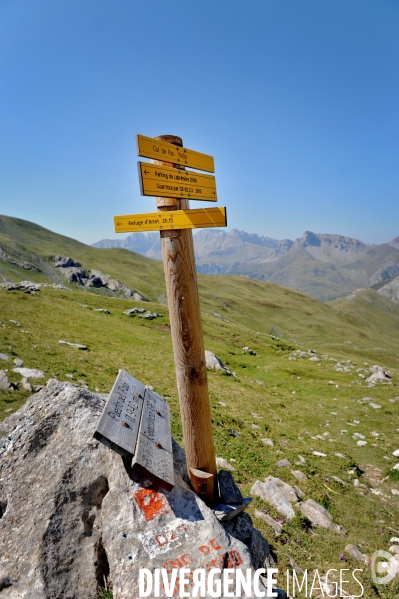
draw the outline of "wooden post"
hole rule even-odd
[[[210,498],[216,498],[217,488],[215,484],[216,470],[216,463],[213,440],[202,325],[195,261],[192,230],[173,230],[160,232],[173,347],[178,391],[188,472],[194,488],[199,495],[203,496],[207,503],[211,503]],[[168,211],[189,208],[188,199],[156,198],[158,211]],[[179,136],[163,135],[156,138],[182,147],[183,143]],[[152,161],[156,164],[184,168],[179,165],[158,161]],[[201,482],[201,472],[205,473]]]

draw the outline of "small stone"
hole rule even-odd
[[[298,500],[298,496],[292,486],[273,476],[268,476],[263,483],[260,481],[256,481],[252,487],[250,493],[252,495],[258,496],[271,505],[281,514],[288,519],[291,519],[295,517],[295,513],[291,505],[292,502],[296,503]]]
[[[23,368],[13,368],[12,370],[17,373],[21,375],[22,377],[27,379],[32,378],[42,378],[45,376],[43,371],[37,369],[33,369],[25,368],[21,367]]]
[[[111,314],[109,310],[108,309],[100,308],[99,309],[95,309],[93,310],[101,313],[110,314]]]
[[[213,353],[205,349],[206,367],[215,370],[220,370],[224,371],[227,375],[231,375],[233,374],[231,370],[227,368],[219,358]]]
[[[399,449],[398,449],[392,452],[392,454],[393,456],[398,457],[399,457]]]
[[[3,360],[8,361],[10,360],[10,356],[4,353],[0,353],[0,359]]]
[[[345,548],[345,552],[352,558],[357,561],[360,561],[365,562],[366,557],[356,546],[352,544],[348,544]]]
[[[261,511],[256,509],[254,512],[254,516],[257,518],[261,519],[267,523],[274,531],[275,532],[275,536],[280,536],[283,528],[282,524],[273,519],[271,516]]]
[[[391,493],[395,496],[399,496],[399,490],[392,488],[391,489]]]
[[[341,534],[345,534],[346,532],[344,528],[334,523],[331,515],[324,507],[318,504],[311,499],[309,499],[304,502],[298,504],[298,508],[302,513],[305,516],[315,525],[332,530],[333,531]]]
[[[280,468],[288,467],[290,465],[290,461],[289,460],[285,458],[286,459],[282,459],[276,462],[276,466]]]
[[[32,392],[32,387],[27,378],[25,377],[23,377],[21,382],[22,388],[26,390],[27,391]]]
[[[10,383],[8,378],[6,374],[3,370],[0,370],[0,390],[8,390],[10,387]]]
[[[304,457],[298,454],[298,462],[297,460],[296,465],[302,465],[306,463],[306,461]]]
[[[359,440],[357,442],[357,446],[363,446],[367,445],[367,441]]]
[[[260,426],[253,423],[252,424],[252,429],[260,429]]]
[[[322,457],[326,457],[328,455],[322,452],[317,451],[313,451],[312,454],[316,456]]]
[[[64,344],[69,346],[74,347],[81,350],[86,350],[88,349],[87,346],[80,344],[74,343],[64,340],[59,340],[60,345],[61,344]]]
[[[240,503],[224,504],[219,504],[215,506],[212,510],[219,521],[224,522],[230,520],[245,510],[253,498],[249,497],[244,499]]]
[[[274,446],[274,442],[269,438],[262,438],[261,440],[264,444],[272,447]]]
[[[235,468],[228,462],[224,458],[216,457],[216,464],[218,468],[224,468],[231,471],[235,471]]]
[[[218,401],[217,403],[222,406],[225,407],[226,407],[226,404],[224,402]]]
[[[373,402],[371,402],[369,403],[370,407],[371,407],[375,409],[380,409],[381,407],[382,406]]]
[[[295,471],[291,471],[292,475],[300,482],[306,482],[308,478],[304,473],[298,470],[293,470]]]
[[[15,358],[13,362],[15,367],[23,367],[24,363],[22,359],[18,358]]]
[[[331,475],[331,478],[335,481],[342,485],[343,486],[347,486],[347,483],[342,480],[342,479],[337,476],[333,475]]]
[[[343,459],[346,459],[344,455],[340,453],[334,453],[335,456]]]

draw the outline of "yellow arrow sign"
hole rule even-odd
[[[181,198],[187,198],[196,200],[217,201],[216,184],[215,176],[200,174],[193,171],[189,171],[168,167],[160,166],[148,163],[138,162],[139,180],[140,184],[141,194],[145,196],[151,196]]]
[[[214,165],[214,159],[212,156],[177,146],[173,144],[137,134],[136,138],[137,144],[137,154],[140,156],[157,160],[167,162],[210,172],[215,172]]]
[[[118,216],[114,216],[115,229],[116,233],[143,231],[202,228],[219,227],[227,226],[227,216],[225,207],[219,207],[217,208],[206,208],[187,210],[181,210],[160,212]]]

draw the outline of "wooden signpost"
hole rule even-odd
[[[215,176],[200,174],[196,172],[173,168],[159,166],[141,162],[138,162],[138,169],[141,194],[145,196],[152,196],[160,194],[164,197],[177,197],[210,201],[217,201],[216,184]]]
[[[180,165],[185,167],[189,167],[209,172],[215,172],[213,157],[199,152],[183,148],[181,144],[170,143],[170,138],[176,138],[176,136],[161,136],[156,138],[152,138],[141,135],[136,135],[137,149],[137,154],[142,157],[150,158],[159,161],[168,163],[171,165]]]
[[[184,170],[189,167],[210,172],[215,171],[213,157],[185,148],[180,137],[168,135],[153,138],[137,135],[137,151],[139,156],[153,159],[153,164],[138,162],[141,194],[156,196],[158,213],[120,216],[115,217],[115,231],[120,232],[160,230],[176,375],[188,472],[194,489],[210,505],[217,499],[216,468],[202,326],[192,232],[193,228],[227,226],[226,208],[190,210],[188,199],[217,201],[215,177]],[[143,413],[133,464],[138,471],[145,472],[147,477],[158,476],[164,485],[170,485],[168,468],[172,468],[170,448],[165,443],[160,416],[149,401],[142,408]],[[154,422],[158,424],[158,428],[153,429]]]
[[[201,209],[166,211],[154,213],[144,213],[132,215],[114,216],[115,232],[125,232],[163,230],[205,228],[227,226],[226,208],[203,208]]]

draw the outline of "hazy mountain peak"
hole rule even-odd
[[[390,246],[394,247],[394,248],[399,250],[399,236],[398,236],[390,242],[389,243]]]
[[[357,252],[365,251],[370,246],[356,239],[336,234],[317,234],[310,231],[305,231],[302,237],[295,241],[295,245],[298,245],[302,247],[309,247],[307,246],[319,247],[323,245],[339,250],[353,250]]]

